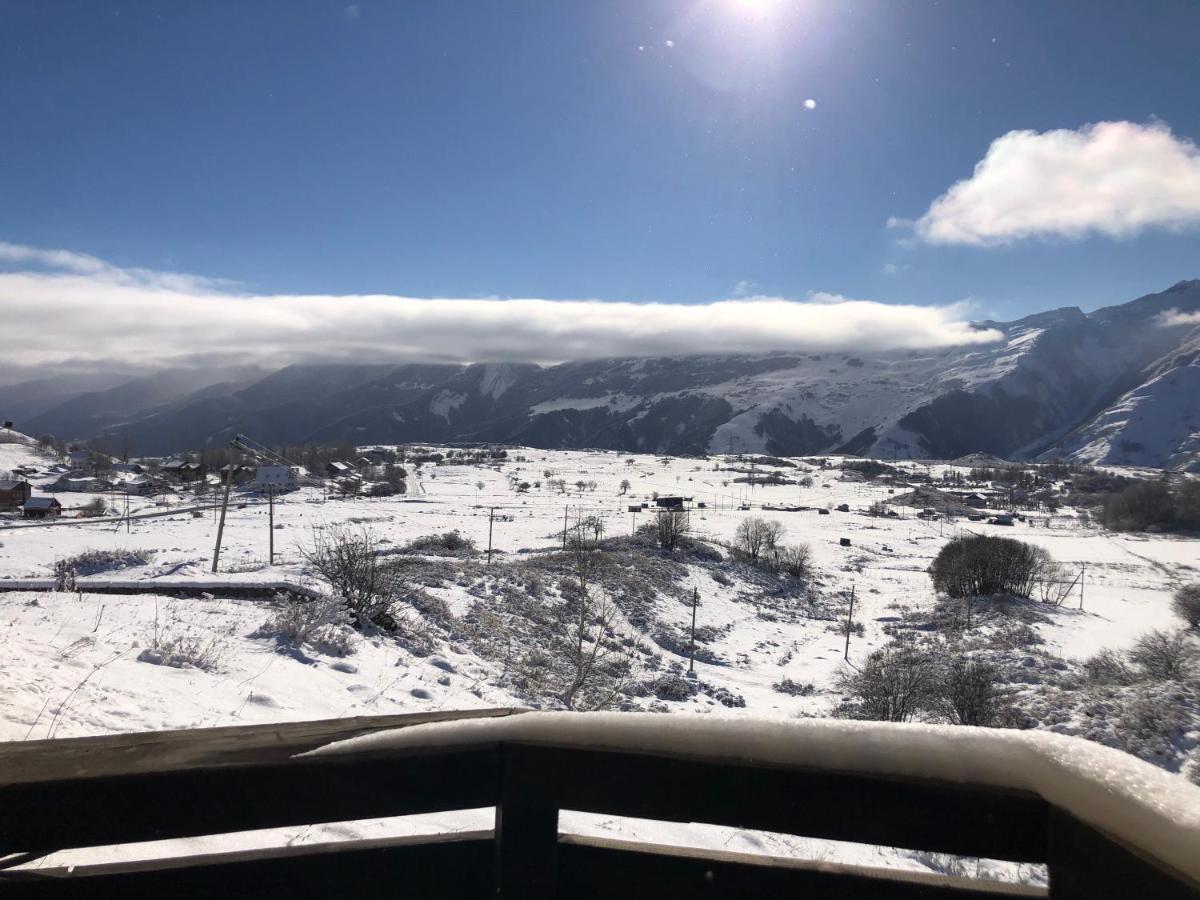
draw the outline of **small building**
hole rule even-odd
[[[818,515],[829,515],[830,513],[829,509],[825,508],[818,508]]]
[[[150,495],[156,492],[157,484],[155,480],[145,475],[140,475],[122,483],[121,488],[125,493],[133,495],[146,496]]]
[[[679,510],[683,510],[686,504],[692,501],[692,497],[672,496],[661,496],[654,499],[655,504],[659,509]]]
[[[127,473],[137,475],[141,475],[144,471],[143,467],[138,463],[126,462],[115,462],[110,466],[113,472]]]
[[[984,497],[977,493],[969,493],[963,500],[964,504],[969,507],[979,509],[986,508],[988,504],[988,500]]]
[[[227,464],[216,470],[220,483],[225,484],[229,477],[231,465],[233,470],[233,483],[240,484],[250,480],[254,477],[255,471],[254,467],[244,464]]]
[[[271,491],[278,492],[296,490],[299,486],[299,474],[296,467],[276,465],[259,465],[256,469],[252,486],[254,490],[264,492]]]
[[[104,484],[96,479],[69,473],[61,476],[53,483],[45,487],[46,490],[58,492],[62,491],[75,492],[84,492],[101,491],[105,489]]]
[[[206,477],[206,469],[202,464],[177,458],[169,460],[161,465],[160,472],[166,476],[187,483],[201,480]]]
[[[66,454],[69,466],[73,469],[83,470],[87,466],[90,454],[89,451],[82,449],[71,449]]]
[[[24,480],[0,480],[0,509],[14,509],[22,507],[32,494],[31,484]]]
[[[61,514],[62,508],[61,503],[54,497],[30,497],[23,505],[23,514],[25,518],[34,519],[56,518]]]
[[[850,508],[848,504],[842,503],[836,507],[837,511],[842,512],[850,512]]]
[[[355,474],[355,467],[349,463],[341,461],[331,461],[327,463],[325,468],[327,476],[333,478],[340,478],[349,476]]]

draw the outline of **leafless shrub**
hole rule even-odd
[[[1083,666],[1084,677],[1091,683],[1098,685],[1132,685],[1137,679],[1136,674],[1130,667],[1122,655],[1110,649],[1104,649],[1095,655],[1084,661]]]
[[[800,578],[807,577],[810,571],[812,554],[811,547],[805,543],[781,547],[776,550],[776,564],[778,569],[793,577]]]
[[[1189,627],[1196,629],[1200,628],[1200,583],[1192,583],[1180,587],[1175,593],[1172,600],[1172,610],[1187,623]]]
[[[998,722],[1005,694],[1001,687],[1001,674],[998,667],[983,659],[955,656],[945,667],[939,680],[936,705],[944,717],[953,724],[991,727]]]
[[[654,523],[656,540],[661,548],[669,551],[675,549],[681,540],[690,530],[690,514],[684,510],[663,509],[657,513]]]
[[[924,650],[913,647],[879,649],[870,655],[861,669],[844,671],[839,675],[837,684],[840,690],[849,695],[851,702],[840,707],[837,712],[842,717],[897,722],[911,721],[917,713],[928,707],[935,691],[938,669],[935,659]]]
[[[1153,630],[1138,639],[1128,654],[1129,661],[1138,666],[1147,677],[1162,680],[1181,681],[1196,670],[1198,652],[1196,644],[1185,632],[1172,632]]]
[[[313,530],[313,546],[299,549],[302,559],[330,587],[335,599],[343,603],[358,628],[378,626],[388,628],[393,625],[392,616],[396,603],[396,579],[393,571],[386,567],[379,554],[377,538],[366,530],[356,530],[343,526],[335,526]]]

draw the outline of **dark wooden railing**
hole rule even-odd
[[[686,756],[503,740],[455,747],[367,749],[340,755],[296,756],[331,741],[434,721],[515,715],[515,710],[483,710],[0,744],[0,882],[0,897],[411,897],[415,898],[678,897],[855,897],[888,898],[1047,896],[1043,888],[963,878],[559,835],[560,809],[675,822],[700,822],[837,840],[1047,865],[1051,898],[1200,898],[1199,885],[1141,848],[1116,840],[1031,793],[958,783],[740,763]],[[58,850],[495,806],[495,830],[447,835],[351,841],[66,868],[12,868],[16,864]]]

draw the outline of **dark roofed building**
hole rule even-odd
[[[683,510],[686,504],[692,501],[692,497],[672,496],[662,496],[655,498],[654,502],[658,508],[665,509],[674,509]]]
[[[25,518],[55,518],[59,516],[62,509],[61,503],[54,497],[30,497],[23,505],[23,513]]]
[[[31,497],[31,485],[25,480],[0,480],[0,509],[15,509],[21,507]]]

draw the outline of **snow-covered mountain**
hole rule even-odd
[[[1086,314],[1072,306],[1005,323],[979,323],[1005,335],[993,345],[881,353],[789,353],[584,361],[545,367],[524,364],[291,366],[247,385],[216,385],[138,415],[113,418],[107,427],[95,427],[95,415],[62,425],[59,438],[99,436],[128,445],[136,453],[161,453],[223,441],[239,430],[267,443],[317,442],[502,441],[549,448],[591,447],[680,454],[720,451],[758,451],[788,455],[836,451],[877,456],[952,458],[975,451],[1013,458],[1056,458],[1200,468],[1200,281],[1186,281],[1163,292]]]

